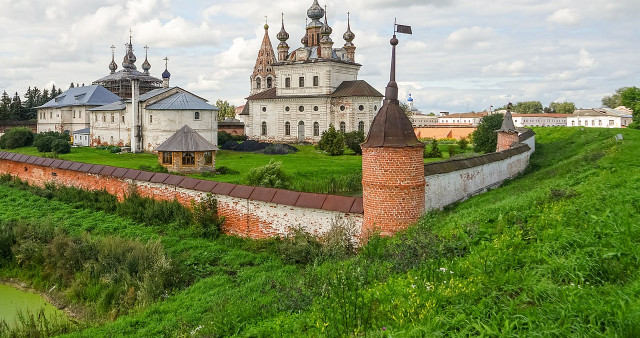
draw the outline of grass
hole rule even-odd
[[[351,152],[341,156],[332,156],[317,150],[311,145],[298,146],[299,151],[288,155],[270,155],[222,150],[216,154],[216,168],[223,166],[238,171],[238,174],[215,175],[188,175],[192,177],[236,184],[243,184],[247,174],[251,169],[268,164],[271,159],[282,163],[283,170],[295,178],[294,187],[305,192],[307,187],[317,187],[316,192],[328,192],[321,190],[325,187],[318,187],[318,182],[337,180],[342,177],[351,175],[355,172],[361,172],[362,158]],[[138,169],[142,165],[152,167],[157,166],[158,162],[157,156],[153,154],[113,154],[107,150],[85,147],[73,148],[69,154],[59,155],[59,158],[66,160],[128,168]],[[22,147],[9,151],[36,156],[43,156],[33,147]],[[353,194],[359,191],[353,191],[346,194]]]
[[[397,336],[640,336],[640,168],[640,131],[550,127],[537,129],[537,148],[526,173],[498,188],[441,211],[429,213],[407,231],[390,238],[374,238],[353,258],[300,265],[284,264],[274,248],[278,243],[225,237],[213,241],[192,238],[187,234],[161,227],[143,227],[124,219],[88,210],[75,209],[64,203],[44,199],[23,191],[0,186],[0,219],[44,219],[79,234],[86,230],[97,236],[113,234],[145,240],[160,238],[169,255],[185,266],[202,271],[191,286],[171,293],[167,298],[109,322],[71,333],[80,337],[134,335],[143,336],[335,336],[364,335],[376,337]],[[625,140],[616,143],[613,136],[622,133]]]

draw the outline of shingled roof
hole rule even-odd
[[[187,125],[185,125],[164,142],[156,148],[156,151],[161,151],[165,152],[174,151],[211,151],[218,150],[218,147],[214,145]]]
[[[342,82],[338,88],[330,95],[333,97],[348,97],[352,96],[363,97],[383,97],[383,95],[364,80],[357,80],[353,81],[346,81]]]

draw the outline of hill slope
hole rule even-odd
[[[371,336],[498,335],[605,335],[640,336],[640,131],[585,128],[537,128],[537,150],[526,173],[496,189],[439,212],[428,213],[414,228],[390,238],[375,238],[356,256],[343,260],[328,260],[296,265],[283,262],[292,251],[273,250],[272,244],[226,238],[208,241],[161,233],[166,250],[176,256],[188,255],[177,262],[191,268],[200,264],[214,265],[189,287],[171,294],[164,300],[141,308],[108,324],[76,332],[72,336],[98,336],[129,335],[152,336],[196,335],[211,336],[311,336],[363,334]],[[147,228],[130,225],[125,228],[114,227],[111,232],[143,239],[154,237]],[[18,202],[0,199],[0,208],[12,207],[11,217],[25,217],[37,211],[30,210],[20,213]],[[50,202],[48,214],[64,207]],[[73,227],[73,216],[68,215],[64,227]],[[625,139],[617,143],[613,136],[619,132]],[[46,203],[33,196],[30,203]]]

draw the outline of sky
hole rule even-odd
[[[347,12],[351,12],[351,27],[356,36],[356,62],[363,64],[358,76],[383,93],[388,80],[394,17],[401,24],[413,26],[413,35],[398,34],[397,77],[401,99],[413,94],[415,106],[423,112],[451,112],[480,111],[514,102],[536,100],[547,106],[552,102],[574,101],[578,108],[601,107],[601,98],[624,86],[640,86],[640,27],[636,23],[636,14],[640,12],[640,1],[636,0],[367,0],[320,0],[320,5],[327,5],[328,21],[333,30],[334,48],[342,47],[347,24]],[[277,46],[282,12],[291,50],[300,47],[307,10],[313,0],[236,0],[232,1],[146,0],[0,0],[0,90],[22,95],[30,85],[49,89],[53,84],[66,90],[71,82],[87,85],[108,74],[112,45],[116,45],[115,58],[120,70],[131,29],[138,70],[144,60],[146,44],[152,75],[160,78],[167,56],[172,86],[179,86],[211,101],[222,99],[236,105],[243,105],[250,89],[249,80],[264,33],[265,15],[270,25],[269,31],[273,47]]]

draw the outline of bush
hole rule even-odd
[[[496,151],[497,143],[497,134],[495,131],[501,128],[504,115],[500,114],[494,114],[482,118],[477,128],[473,133],[474,151],[477,152],[484,152],[488,153]]]
[[[167,173],[169,172],[167,168],[159,164],[154,165],[156,166],[142,165],[141,164],[138,168],[139,170],[144,171],[152,172]]]
[[[248,136],[246,135],[232,135],[231,138],[233,141],[242,142],[248,140]]]
[[[438,141],[434,139],[431,143],[430,151],[429,149],[427,152],[427,147],[425,147],[424,153],[424,157],[427,158],[441,158],[442,154],[438,146]]]
[[[34,145],[40,138],[47,137],[52,137],[55,139],[60,139],[64,140],[68,142],[71,140],[69,133],[65,132],[63,133],[55,131],[46,131],[48,132],[43,132],[35,134],[34,137]]]
[[[345,141],[346,147],[350,149],[355,152],[355,153],[360,155],[362,154],[362,150],[360,145],[364,142],[365,135],[364,137],[364,132],[356,131],[351,131],[353,132],[345,133]]]
[[[34,137],[34,133],[28,128],[12,128],[3,135],[0,139],[0,148],[5,149],[12,149],[20,147],[29,146],[33,144]]]
[[[111,147],[109,151],[112,153],[119,153],[121,152],[121,148],[117,146],[112,146],[114,147]]]
[[[271,159],[268,164],[264,166],[255,168],[250,171],[247,176],[246,181],[248,185],[274,188],[289,189],[291,186],[291,177],[282,170],[281,166],[282,162],[275,162]]]
[[[46,136],[37,137],[34,141],[34,145],[38,151],[43,153],[52,151],[52,145],[53,141],[57,140],[57,138],[50,136],[44,135]]]
[[[323,132],[320,140],[318,143],[317,148],[328,153],[333,156],[340,155],[344,154],[344,134],[335,130],[334,125],[330,125],[329,129],[327,131]]]
[[[236,149],[239,145],[236,141],[230,140],[228,141],[227,141],[223,144],[219,144],[220,149],[227,150],[236,150]]]
[[[193,215],[194,219],[194,226],[199,235],[205,238],[214,239],[218,237],[221,232],[223,221],[224,223],[224,217],[218,217],[217,200],[209,192],[200,202],[192,204]]]
[[[449,145],[448,149],[448,153],[450,158],[454,157],[456,153],[456,150],[454,145]]]
[[[232,135],[224,131],[219,131],[217,135],[218,145],[222,145],[229,141],[232,141]]]
[[[469,142],[466,138],[463,138],[458,141],[458,145],[463,152],[468,146]]]
[[[70,153],[71,149],[71,147],[67,140],[57,139],[52,141],[51,146],[51,151],[57,154],[65,154]]]
[[[216,173],[219,174],[223,175],[234,174],[239,174],[239,171],[229,168],[225,166],[222,166],[217,169],[216,168]]]

